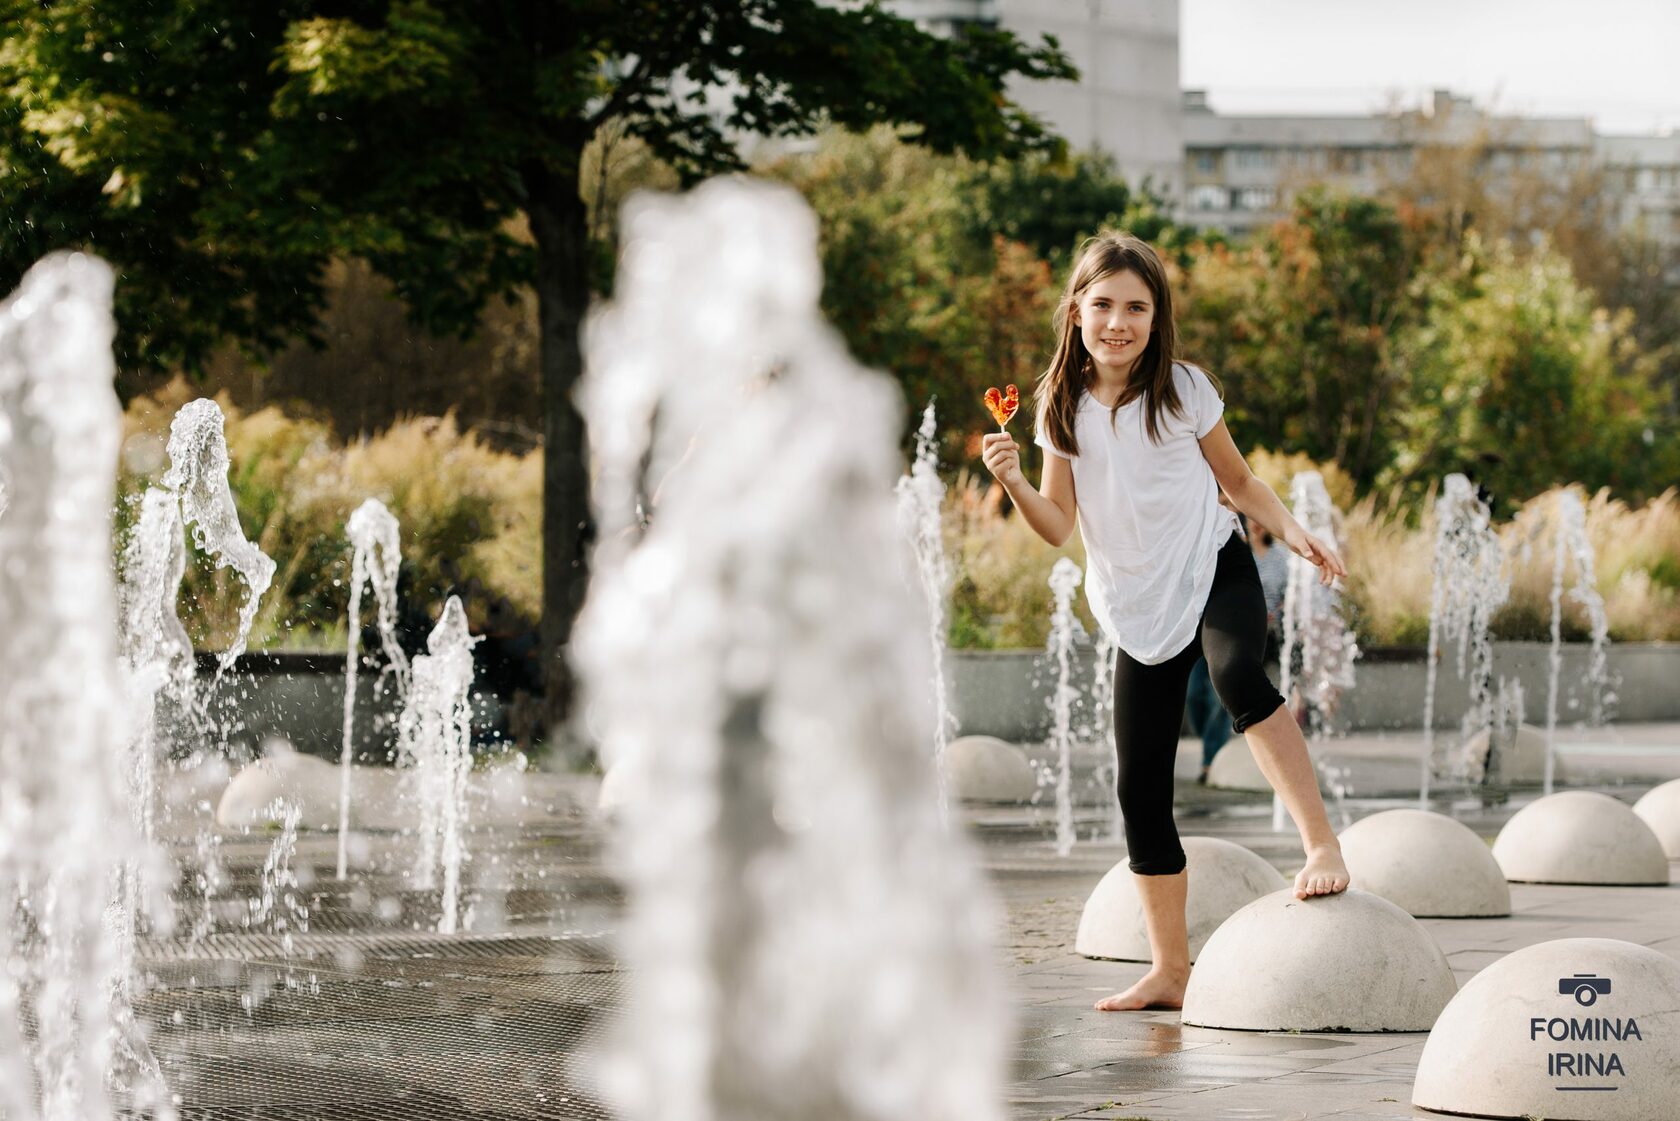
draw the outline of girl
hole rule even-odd
[[[1345,891],[1348,876],[1300,729],[1263,669],[1267,610],[1253,556],[1220,496],[1317,568],[1324,583],[1346,574],[1340,559],[1325,543],[1305,532],[1268,487],[1252,475],[1222,421],[1223,401],[1207,373],[1173,359],[1176,339],[1170,291],[1164,268],[1151,246],[1134,237],[1105,232],[1087,243],[1055,312],[1058,348],[1035,390],[1037,445],[1045,449],[1041,488],[1034,490],[1021,473],[1018,446],[1006,432],[985,436],[983,459],[1030,526],[1051,545],[1061,546],[1078,524],[1087,553],[1086,593],[1094,616],[1119,646],[1114,705],[1120,798],[1132,871],[1143,903],[1154,965],[1136,985],[1096,1004],[1103,1011],[1180,1007],[1190,971],[1185,913],[1187,866],[1172,816],[1174,762],[1189,670],[1205,654],[1216,691],[1299,829],[1307,861],[1294,883],[1299,899]]]

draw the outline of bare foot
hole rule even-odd
[[[1189,974],[1188,968],[1181,972],[1153,968],[1144,977],[1126,990],[1097,1002],[1094,1007],[1101,1011],[1129,1011],[1155,1008],[1168,1009],[1181,1009]]]
[[[1333,842],[1327,845],[1315,846],[1307,851],[1305,865],[1295,879],[1294,891],[1297,898],[1303,900],[1311,896],[1336,894],[1346,890],[1350,878],[1338,844]]]

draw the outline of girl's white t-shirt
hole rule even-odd
[[[1159,664],[1181,652],[1194,639],[1211,587],[1219,551],[1236,528],[1236,515],[1218,503],[1219,487],[1198,442],[1220,422],[1224,404],[1206,374],[1197,367],[1175,362],[1172,374],[1184,413],[1162,410],[1160,443],[1150,440],[1145,423],[1145,401],[1141,397],[1121,407],[1110,425],[1110,411],[1085,390],[1074,422],[1080,453],[1071,457],[1053,447],[1041,422],[1034,443],[1070,461],[1074,478],[1078,524],[1087,555],[1085,590],[1092,614],[1114,642],[1140,664]]]

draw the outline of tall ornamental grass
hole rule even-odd
[[[950,639],[953,647],[1038,647],[1046,640],[1052,603],[1047,580],[1056,559],[1065,554],[1084,564],[1077,533],[1064,550],[1050,549],[1017,515],[1005,516],[990,481],[963,475],[949,491],[946,508],[947,547],[956,571]],[[1351,505],[1341,522],[1348,573],[1343,604],[1362,644],[1368,646],[1420,645],[1427,641],[1435,538],[1432,493],[1420,509],[1370,496]],[[1587,532],[1595,552],[1597,587],[1604,599],[1613,641],[1680,641],[1680,493],[1673,490],[1634,508],[1604,492],[1584,499]],[[1492,623],[1495,638],[1549,640],[1554,554],[1554,513],[1563,488],[1553,488],[1528,501],[1497,527],[1507,552],[1511,595]],[[1286,497],[1288,477],[1311,464],[1257,452],[1255,472]],[[1585,610],[1565,594],[1562,630],[1565,640],[1584,640],[1590,633]],[[1352,494],[1342,475],[1324,471],[1331,496]],[[1092,625],[1081,596],[1077,606],[1085,626]],[[1575,580],[1572,567],[1565,572],[1566,593]]]
[[[252,648],[341,649],[351,552],[344,528],[350,513],[368,496],[382,500],[401,523],[403,568],[400,584],[409,623],[422,628],[435,618],[446,595],[460,593],[480,627],[492,599],[501,599],[532,621],[540,613],[540,452],[520,456],[494,450],[458,427],[453,417],[405,419],[369,438],[343,443],[322,423],[267,408],[245,415],[223,397],[218,400],[224,412],[231,464],[230,483],[245,534],[278,564],[273,587],[263,600],[250,638]],[[155,394],[135,399],[127,408],[118,515],[119,543],[126,537],[145,487],[157,484],[168,465],[165,451],[170,421],[180,406],[197,395],[179,380]],[[241,580],[193,552],[179,603],[183,620],[200,648],[221,649],[230,640],[245,591]]]

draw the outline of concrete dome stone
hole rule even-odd
[[[1504,874],[1484,840],[1464,824],[1441,814],[1414,809],[1395,809],[1367,816],[1342,832],[1339,838],[1352,880],[1360,889],[1381,896],[1415,917],[1475,917],[1508,916],[1511,912],[1510,891]]]
[[[339,823],[341,774],[337,764],[292,750],[282,750],[259,759],[236,772],[222,793],[216,809],[216,822],[224,828],[258,827],[278,823],[281,818],[272,810],[277,800],[294,805],[300,810],[299,827],[308,830],[336,831]],[[388,768],[355,766],[351,770],[350,818],[352,827],[366,829],[399,829],[413,824],[413,816],[402,811],[398,772]]]
[[[1182,1022],[1203,1027],[1265,1031],[1346,1032],[1419,1032],[1428,1030],[1457,988],[1450,967],[1426,928],[1394,904],[1356,888],[1339,894],[1298,900],[1288,888],[1251,902],[1227,919],[1208,940],[1190,977],[1183,1008]]]
[[[1271,793],[1273,789],[1260,770],[1244,737],[1234,735],[1216,754],[1209,768],[1208,784],[1214,788]]]
[[[1191,961],[1195,960],[1216,928],[1237,910],[1256,899],[1287,887],[1286,879],[1259,855],[1237,844],[1217,838],[1189,837],[1182,839],[1189,874],[1186,913]],[[1149,962],[1152,956],[1134,875],[1123,860],[1106,874],[1087,900],[1078,928],[1075,951],[1088,958]]]
[[[1634,804],[1633,810],[1647,825],[1657,837],[1669,861],[1680,861],[1680,778],[1662,784],[1649,791]]]
[[[943,780],[952,799],[963,801],[1005,803],[1023,803],[1031,801],[1037,789],[1037,776],[1025,753],[1018,747],[996,737],[975,735],[959,737],[947,745],[939,760]]]
[[[1499,833],[1491,851],[1508,880],[1520,882],[1613,885],[1667,885],[1668,865],[1661,843],[1646,822],[1627,805],[1605,794],[1588,791],[1564,791],[1538,799],[1516,813]]]
[[[1519,725],[1514,734],[1507,729],[1495,741],[1499,754],[1495,777],[1498,782],[1509,785],[1538,785],[1544,781],[1547,751],[1545,730],[1525,723]],[[1473,781],[1485,781],[1492,729],[1484,729],[1466,741],[1462,750],[1466,758],[1475,761],[1471,769]],[[1554,761],[1553,777],[1555,782],[1564,780],[1566,768],[1562,756]]]
[[[1498,1118],[1544,1117],[1561,1121],[1642,1121],[1675,1115],[1674,1088],[1680,1084],[1680,963],[1651,948],[1614,939],[1574,938],[1544,942],[1517,950],[1491,963],[1465,984],[1438,1018],[1420,1055],[1411,1104],[1435,1112]],[[1613,1088],[1614,1092],[1577,1092]]]

